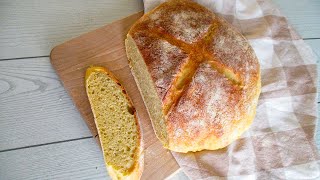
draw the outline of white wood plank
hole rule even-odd
[[[18,180],[22,179],[26,180],[33,179],[53,179],[57,180],[72,179],[110,179],[108,176],[104,165],[102,153],[99,148],[94,139],[90,138],[91,139],[86,139],[63,143],[54,144],[36,147],[17,150],[0,153],[0,180]]]
[[[96,180],[101,179],[107,180],[110,179],[105,167],[101,150],[93,138],[84,139],[68,142],[46,145],[42,146],[9,151],[0,153],[0,180],[18,180],[22,179],[26,180],[33,179],[52,179],[56,180],[75,179],[79,180],[82,179],[92,179]],[[180,170],[179,170],[171,176],[166,179],[170,180],[188,180],[188,177]]]
[[[102,26],[115,20],[143,9],[142,0],[120,0],[116,1],[106,0],[95,0],[91,1],[81,0],[72,0],[68,1],[60,0],[47,0],[43,1],[31,0],[26,1],[10,0],[2,0],[0,3],[0,22],[1,26],[0,35],[0,59],[24,57],[49,55],[50,50],[56,45],[84,33]],[[274,2],[280,7],[282,11],[297,30],[301,34],[303,38],[320,38],[320,23],[319,18],[320,0],[295,1],[293,4],[291,0],[275,0]]]
[[[93,0],[89,1],[85,0],[42,0],[44,1],[32,0],[23,1],[15,0],[0,0],[0,23],[1,27],[0,34],[0,59],[25,57],[49,55],[50,52],[53,47],[65,41],[84,33],[95,29],[116,20],[142,10],[143,9],[142,0]]]
[[[289,21],[297,31],[303,38],[320,38],[320,18],[319,20],[320,14],[320,1],[318,0],[298,0],[294,1],[290,0],[273,0],[274,3],[278,5],[281,11],[289,20]]]
[[[48,58],[35,58],[33,59],[24,59],[5,61],[0,61],[0,139],[0,150],[15,148],[53,142],[92,136],[84,121],[68,96],[51,66]]]

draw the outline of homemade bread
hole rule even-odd
[[[143,161],[141,153],[142,148],[141,145],[141,140],[140,129],[135,110],[124,89],[116,78],[108,71],[102,67],[91,67],[87,69],[85,78],[86,90],[91,107],[95,120],[102,148],[106,166],[112,179],[139,179],[142,172]]]
[[[213,150],[225,147],[240,136],[251,124],[254,118],[261,86],[260,79],[260,70],[259,63],[253,50],[245,38],[222,18],[196,3],[188,0],[169,0],[147,13],[137,21],[129,31],[125,44],[130,66],[136,82],[141,92],[156,134],[165,147],[171,150],[179,152],[198,151],[205,149]]]

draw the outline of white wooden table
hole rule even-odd
[[[49,53],[54,46],[72,38],[143,9],[142,0],[93,0],[89,1],[85,0],[29,0],[25,1],[11,0],[0,0],[0,179],[106,179],[107,175],[100,150],[63,87],[49,62]],[[275,0],[291,23],[320,58],[320,0],[295,1],[289,0]],[[320,146],[320,130],[318,130],[317,137],[318,149]],[[175,177],[185,179],[184,175],[180,172]]]

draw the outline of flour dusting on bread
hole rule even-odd
[[[172,15],[173,22],[174,26],[173,25],[172,30],[175,36],[179,39],[189,43],[195,42],[198,38],[199,36],[203,36],[206,33],[210,26],[210,24],[199,24],[199,20],[203,19],[203,14],[195,13],[197,12],[187,11],[182,11],[180,12]]]
[[[259,63],[253,51],[248,42],[242,35],[223,19],[209,10],[190,0],[169,0],[144,15],[129,31],[128,38],[131,42],[127,52],[128,58],[138,63],[132,66],[132,71],[139,86],[143,86],[142,95],[148,111],[151,117],[153,124],[162,123],[163,127],[153,126],[157,134],[166,134],[166,142],[165,146],[171,150],[180,152],[197,151],[205,149],[213,150],[225,147],[241,135],[250,125],[254,117],[257,100],[260,92],[260,72]],[[149,106],[161,103],[161,107]],[[147,81],[148,87],[143,85]],[[151,90],[155,87],[157,92]],[[139,72],[146,72],[145,75]]]

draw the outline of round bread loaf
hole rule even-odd
[[[198,151],[205,149],[213,150],[225,147],[238,138],[246,130],[250,127],[254,118],[261,85],[259,63],[253,50],[245,38],[222,18],[198,4],[188,0],[171,0],[162,4],[146,14],[134,24],[127,35],[126,44],[126,49],[131,69],[144,100],[156,134],[165,147],[171,150],[179,152]]]

